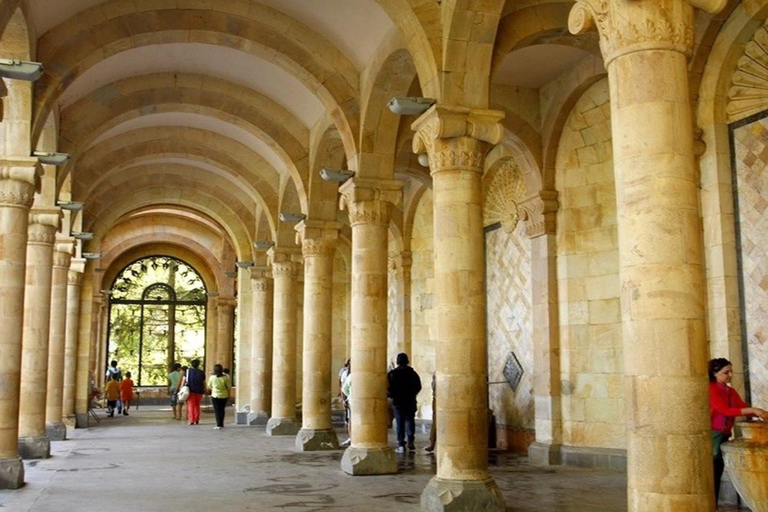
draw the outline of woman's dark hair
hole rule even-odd
[[[727,366],[732,365],[730,361],[724,358],[716,358],[709,361],[708,366],[708,373],[710,382],[716,382],[717,380],[715,375]]]
[[[200,360],[199,359],[195,359],[191,361],[191,366],[196,369],[198,368],[200,364]]]
[[[223,368],[221,364],[215,364],[213,370],[214,375],[218,376],[216,377],[221,377],[223,374]]]
[[[129,371],[127,372],[126,373],[126,377],[130,379],[132,376],[131,372]]]

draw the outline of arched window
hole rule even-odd
[[[110,289],[107,364],[110,359],[117,359],[123,372],[131,371],[136,386],[154,386],[165,385],[169,366],[176,361],[185,364],[196,358],[205,359],[206,289],[198,272],[181,260],[164,256],[154,256],[135,261],[124,268],[117,276]]]

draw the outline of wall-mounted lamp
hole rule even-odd
[[[81,211],[84,207],[84,202],[75,202],[71,201],[69,202],[57,202],[57,205],[61,208],[65,210],[72,211]]]
[[[236,264],[237,267],[242,269],[249,268],[254,266],[254,262],[252,261],[237,261]]]
[[[256,249],[261,250],[268,250],[273,247],[274,247],[275,243],[274,241],[268,240],[258,240],[253,242],[253,245]]]
[[[0,77],[28,81],[35,81],[43,74],[43,67],[42,63],[9,59],[0,59]]]
[[[228,277],[232,278],[237,277],[237,272],[235,271],[226,271],[225,274]]]
[[[82,253],[82,257],[87,260],[96,260],[101,258],[101,253],[97,252],[84,252],[86,253]]]
[[[279,213],[279,220],[283,222],[292,223],[300,222],[306,218],[306,215],[299,213]]]
[[[320,173],[321,178],[325,181],[334,182],[344,182],[353,177],[355,173],[354,171],[339,169],[323,168]]]
[[[436,100],[430,98],[414,97],[406,97],[402,98],[392,98],[387,105],[392,113],[400,115],[419,115],[423,113],[436,103]]]
[[[72,237],[79,240],[85,240],[83,241],[92,240],[94,237],[94,233],[90,232],[75,232],[71,233]]]
[[[427,153],[422,153],[418,155],[417,159],[419,164],[424,167],[428,168],[429,166],[429,158]]]
[[[38,158],[41,163],[49,165],[60,166],[65,165],[69,159],[71,155],[65,153],[34,151],[33,156]]]
[[[109,296],[113,294],[113,290],[106,289],[104,290],[100,290],[101,293],[106,295]]]

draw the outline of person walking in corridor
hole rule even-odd
[[[126,372],[126,376],[120,383],[120,399],[122,403],[122,415],[129,416],[128,410],[130,409],[130,404],[133,399],[134,391],[133,393],[134,383],[131,378],[132,376],[131,372]]]
[[[231,386],[229,376],[225,374],[222,365],[216,364],[214,367],[213,373],[208,379],[207,386],[210,391],[212,399],[215,416],[216,426],[213,428],[218,430],[224,427],[225,410],[229,397]]]
[[[108,382],[105,384],[104,395],[107,405],[107,411],[108,417],[114,417],[114,413],[120,396],[120,385],[117,376],[113,374],[109,378]]]
[[[182,376],[181,368],[182,368],[180,363],[173,363],[172,370],[167,376],[168,392],[170,399],[170,404],[172,408],[173,415],[175,420],[182,420],[182,408],[183,404],[178,402],[178,394],[179,386]]]
[[[417,408],[417,402],[416,398],[422,387],[419,375],[409,365],[409,359],[406,353],[399,353],[396,359],[397,367],[388,373],[388,396],[392,399],[395,413],[398,446],[396,453],[404,453],[406,448],[406,434],[408,450],[415,450],[414,440],[415,436],[415,415]]]
[[[195,359],[191,361],[191,367],[187,369],[181,380],[180,387],[185,385],[189,387],[189,397],[187,401],[187,405],[188,425],[199,425],[200,413],[200,404],[206,389],[205,375],[203,371],[199,369],[200,363],[200,359]]]

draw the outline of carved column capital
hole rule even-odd
[[[71,253],[64,251],[58,251],[58,245],[55,251],[54,249],[53,258],[53,269],[59,269],[68,270],[70,265],[71,259]]]
[[[526,221],[526,234],[531,238],[535,238],[547,234],[551,235],[556,233],[556,213],[559,205],[557,192],[545,190],[523,201],[519,206],[519,215],[520,219]]]
[[[332,221],[319,221],[306,219],[297,224],[295,228],[297,232],[296,238],[296,242],[301,245],[304,258],[320,256],[333,257],[338,239],[341,226],[340,222]]]
[[[81,286],[82,282],[83,273],[75,270],[68,270],[68,285],[77,286]]]
[[[390,252],[388,256],[389,270],[399,277],[402,277],[410,272],[412,265],[412,253],[409,251],[404,251],[400,252]]]
[[[616,0],[579,0],[572,9],[569,16],[568,24],[570,32],[577,35],[596,29],[599,31],[601,49],[606,65],[621,55],[644,50],[667,50],[679,52],[689,57],[693,51],[694,41],[693,8],[701,8],[712,14],[721,11],[725,6],[728,0],[642,0],[638,1]]]
[[[36,244],[53,245],[56,240],[56,231],[58,230],[61,217],[61,209],[44,209],[33,208],[29,214],[28,237],[28,244]]]
[[[359,178],[352,178],[344,183],[339,189],[341,195],[340,210],[348,210],[350,222],[352,226],[363,223],[372,224],[389,224],[393,207],[398,205],[402,198],[402,191],[403,183],[395,180],[382,180]]]
[[[42,172],[39,162],[36,158],[12,157],[0,158],[0,206],[20,207],[27,208],[31,207],[35,192],[39,185]]]
[[[505,115],[499,111],[440,105],[434,105],[411,125],[416,134],[412,146],[413,151],[418,154],[426,152],[429,158],[430,170],[432,174],[447,170],[471,170],[482,172],[484,158],[489,146],[497,144],[503,139],[503,128],[500,122]]]
[[[268,291],[271,279],[271,268],[268,266],[255,266],[251,268],[251,286],[253,292],[264,292]]]
[[[280,248],[272,247],[267,253],[272,270],[272,274],[274,278],[285,277],[297,278],[299,273],[299,265],[301,258],[300,250],[292,248]]]
[[[234,309],[237,305],[237,299],[233,297],[218,297],[216,301],[218,308],[220,308],[220,312],[224,314],[233,312]]]

